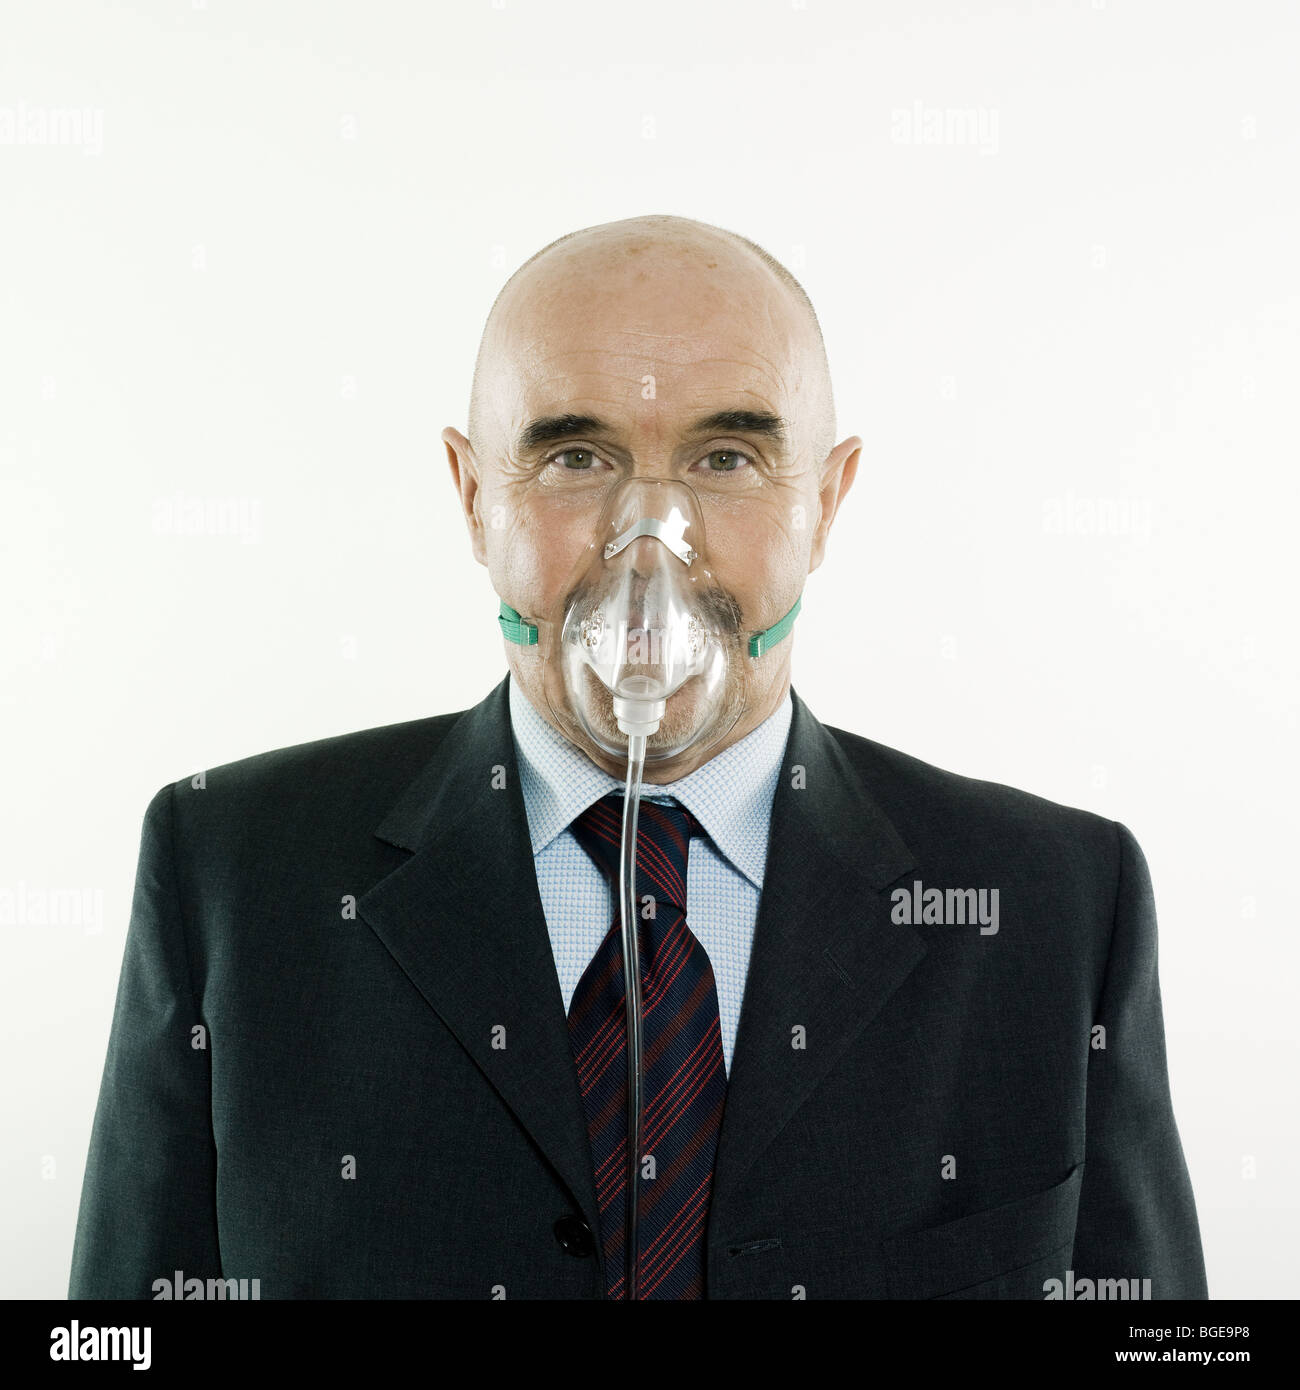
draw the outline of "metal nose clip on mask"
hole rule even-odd
[[[556,722],[609,755],[627,760],[620,857],[619,904],[627,1034],[628,1094],[626,1288],[629,1301],[638,1298],[639,1192],[644,1103],[643,1018],[636,885],[637,823],[644,765],[715,744],[733,728],[747,704],[749,660],[760,657],[790,631],[799,603],[774,627],[745,639],[734,603],[709,571],[702,516],[693,490],[683,482],[629,477],[609,492],[592,540],[575,570],[561,624],[532,624],[503,604],[500,621],[506,637],[523,645],[539,644],[548,702]]]

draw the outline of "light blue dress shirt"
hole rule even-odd
[[[709,956],[717,987],[724,1061],[729,1075],[767,858],[771,810],[793,713],[789,692],[781,706],[755,730],[679,781],[659,786],[643,783],[643,799],[674,798],[697,818],[709,838],[692,838],[687,860],[687,921]],[[600,798],[624,787],[552,728],[512,680],[509,684],[510,713],[538,883],[566,1013],[579,981],[615,919],[615,891],[569,829],[573,820]]]

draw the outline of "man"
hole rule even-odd
[[[648,763],[638,842],[646,1069],[637,1298],[1039,1298],[1131,1287],[1158,1299],[1207,1297],[1197,1220],[1167,1085],[1151,886],[1139,847],[1123,826],[1007,788],[952,775],[818,721],[790,687],[790,620],[856,472],[862,440],[835,442],[831,386],[815,314],[792,277],[744,238],[687,219],[649,216],[587,229],[548,246],[511,278],[490,314],[476,368],[468,429],[443,433],[473,547],[501,599],[509,677],[474,709],[267,753],[162,789],[146,814],[137,888],[73,1257],[73,1297],[199,1296],[208,1278],[259,1279],[262,1297],[627,1298],[626,1047],[616,893],[623,762],[567,716],[536,629],[562,615],[600,498],[628,477],[686,484],[706,515],[708,561],[736,633],[761,636],[727,688],[727,725],[712,742],[689,743],[710,710],[667,702],[668,757]]]

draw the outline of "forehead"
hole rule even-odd
[[[606,334],[602,343],[553,342],[536,344],[519,359],[511,374],[513,389],[509,392],[510,417],[600,407],[588,413],[631,417],[643,422],[656,420],[662,424],[695,417],[723,401],[749,407],[785,411],[792,374],[790,367],[746,343],[723,344],[681,337],[647,341],[643,336]]]
[[[785,289],[767,275],[704,258],[699,264],[664,266],[624,264],[590,275],[570,266],[513,304],[494,335],[492,373],[500,388],[498,403],[505,428],[517,427],[524,418],[573,410],[668,428],[719,407],[750,408],[790,414],[805,375],[805,344],[798,313]]]

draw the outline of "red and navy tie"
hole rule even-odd
[[[643,1012],[644,1099],[639,1217],[638,1298],[652,1300],[690,1300],[704,1297],[705,1235],[716,1147],[727,1090],[715,979],[707,953],[686,924],[686,865],[690,838],[705,832],[681,805],[642,801],[638,814],[637,883]],[[609,1298],[625,1299],[625,1239],[627,1220],[627,1058],[620,919],[617,908],[614,922],[578,984],[570,1006],[568,1028],[587,1116],[594,1165]],[[614,793],[597,802],[571,824],[574,835],[609,878],[617,901],[623,795]]]

